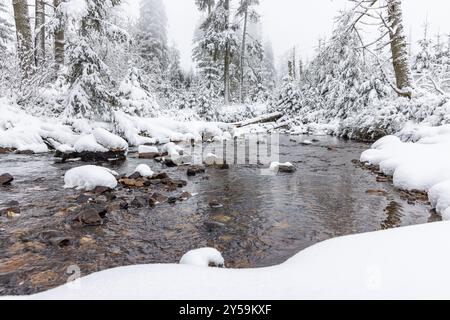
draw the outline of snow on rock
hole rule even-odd
[[[156,154],[160,152],[159,151],[157,147],[153,146],[150,146],[142,145],[138,147],[138,152],[139,154],[154,153]]]
[[[187,265],[202,267],[208,267],[212,265],[219,267],[224,267],[225,263],[224,259],[219,251],[213,248],[203,248],[199,249],[190,251],[183,256],[180,261],[180,264]]]
[[[192,265],[164,264],[130,266],[112,269],[89,275],[79,280],[79,288],[70,283],[55,289],[29,297],[31,299],[168,299],[206,300],[217,299],[221,300],[336,299],[450,299],[450,275],[445,272],[424,272],[424,270],[446,270],[450,269],[450,257],[446,254],[450,249],[450,221],[429,224],[337,238],[320,243],[301,252],[281,265],[257,269],[236,269],[200,268]]]
[[[276,162],[272,162],[270,166],[270,170],[273,171],[278,172],[282,172],[291,173],[296,171],[296,167],[291,163],[289,162],[284,163]]]
[[[96,128],[93,132],[93,136],[94,136],[98,144],[99,144],[111,151],[127,151],[128,149],[128,144],[125,140],[118,136],[102,128]]]
[[[138,165],[134,172],[137,173],[139,173],[142,177],[147,178],[147,177],[151,177],[155,174],[154,173],[148,165],[144,164],[139,164],[141,165]]]
[[[219,165],[224,163],[223,159],[222,159],[218,156],[212,153],[208,153],[204,159],[203,161],[205,165],[211,166],[215,165]]]
[[[94,135],[90,134],[82,137],[75,143],[74,148],[77,152],[81,153],[82,152],[97,152],[101,153],[110,151],[108,149],[98,143]]]
[[[119,175],[115,172],[106,168],[90,165],[86,166],[78,167],[70,170],[66,172],[64,179],[65,184],[64,188],[72,188],[83,189],[89,191],[94,189],[99,186],[103,187],[107,187],[113,189],[117,186],[117,181],[115,177]]]
[[[403,131],[399,134],[400,138],[396,136],[386,136],[375,143],[370,150],[365,151],[361,156],[361,161],[373,165],[377,165],[383,173],[393,176],[393,181],[395,186],[401,189],[428,192],[432,205],[436,208],[437,212],[444,216],[444,212],[450,207],[450,135],[449,126],[437,127],[418,126],[414,129],[410,127]],[[450,217],[442,217],[448,220]],[[402,139],[410,142],[405,142],[400,139]]]

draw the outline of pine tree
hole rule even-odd
[[[138,29],[136,37],[140,50],[140,54],[144,63],[143,70],[154,75],[161,75],[165,73],[169,64],[169,51],[167,41],[167,18],[165,8],[162,0],[142,0],[140,7],[140,16],[138,25]]]
[[[429,38],[428,32],[429,28],[429,24],[426,22],[424,26],[423,38],[418,42],[420,49],[419,53],[415,57],[414,62],[412,67],[413,71],[419,74],[424,73],[430,70],[432,66],[433,60],[432,51],[431,53],[432,47],[432,42]]]
[[[86,0],[86,12],[81,18],[80,22],[76,24],[77,28],[77,36],[71,42],[69,46],[69,77],[70,88],[65,111],[65,116],[84,117],[92,119],[110,120],[112,110],[118,104],[117,99],[112,92],[113,87],[110,77],[108,68],[99,55],[96,49],[96,44],[102,41],[124,41],[127,35],[107,20],[108,13],[111,8],[120,4],[120,0]]]
[[[0,55],[3,57],[7,49],[7,44],[12,41],[13,41],[13,25],[9,22],[7,18],[9,14],[8,9],[6,3],[2,2],[0,2]]]
[[[255,23],[259,21],[259,16],[256,11],[251,8],[254,6],[259,5],[259,0],[241,0],[240,5],[237,11],[237,16],[243,18],[243,30],[241,47],[240,66],[239,96],[241,104],[244,102],[244,88],[245,70],[247,43],[247,36],[249,20]]]

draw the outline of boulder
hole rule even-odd
[[[201,174],[206,172],[206,170],[204,166],[190,166],[187,170],[187,175],[190,176],[197,176],[195,175]]]

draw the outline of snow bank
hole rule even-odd
[[[137,146],[145,144],[153,144],[157,143],[162,144],[165,142],[177,142],[194,140],[199,141],[211,139],[217,136],[221,137],[227,132],[231,130],[232,126],[222,123],[210,123],[198,121],[182,122],[167,118],[142,118],[130,116],[120,111],[115,113],[114,117],[115,121],[115,126],[118,132],[127,140],[130,145]]]
[[[222,267],[226,265],[224,259],[219,251],[213,248],[203,248],[201,249],[193,250],[185,254],[180,260],[180,264],[193,266],[204,267],[208,267],[212,264],[218,267]]]
[[[446,254],[450,249],[450,221],[430,224],[338,238],[318,244],[301,252],[281,265],[267,268],[235,270],[231,269],[201,268],[195,266],[171,264],[143,265],[118,268],[93,274],[79,280],[78,286],[69,284],[29,298],[34,299],[207,299],[238,300],[309,299],[450,299],[450,276],[445,272],[424,272],[424,270],[450,270],[450,257]]]
[[[381,139],[374,144],[371,149],[364,152],[361,157],[361,161],[374,165],[378,165],[383,173],[393,176],[394,185],[399,188],[407,190],[415,190],[427,192],[434,207],[436,207],[438,213],[442,214],[444,219],[450,219],[450,216],[444,216],[444,212],[450,207],[450,133],[448,126],[431,128],[433,127],[418,126],[416,129],[408,128],[399,134],[403,140],[415,142],[405,142],[396,136],[388,136]]]
[[[99,186],[106,187],[113,189],[117,186],[117,181],[115,176],[119,175],[113,171],[106,168],[90,165],[87,166],[77,167],[66,172],[64,179],[65,184],[64,188],[72,188],[83,189],[89,191],[94,189]]]

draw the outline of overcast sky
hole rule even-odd
[[[304,59],[312,58],[314,49],[318,42],[318,37],[328,37],[332,32],[334,18],[339,10],[352,5],[348,0],[261,0],[259,11],[262,17],[263,32],[265,37],[272,41],[276,57],[279,57],[293,46],[297,45]],[[181,53],[183,67],[188,70],[192,65],[191,55],[193,34],[199,18],[199,14],[194,4],[195,0],[163,0],[166,6],[169,22],[169,39],[176,43]],[[444,34],[450,33],[450,0],[405,0],[403,4],[407,31],[413,35],[413,40],[417,41],[422,33],[422,26],[427,17],[431,25],[431,30],[433,34],[439,31]],[[133,11],[137,14],[138,1],[131,0]]]

